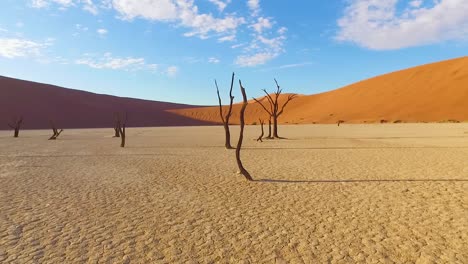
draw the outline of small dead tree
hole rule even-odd
[[[16,139],[19,135],[19,132],[23,121],[23,117],[21,117],[18,119],[14,118],[11,123],[8,123],[8,126],[12,129],[14,130],[14,136]]]
[[[50,121],[51,126],[53,131],[53,135],[48,139],[51,140],[56,140],[63,131],[63,128],[62,130],[61,128],[59,132],[55,125],[53,121]]]
[[[232,77],[231,81],[230,92],[229,97],[230,95],[230,103],[228,111],[224,117],[222,102],[217,82],[215,79],[215,84],[217,91],[218,98],[219,104],[219,109],[221,120],[222,120],[225,132],[225,148],[228,149],[233,149],[230,142],[230,138],[229,121],[230,118],[232,113],[232,108],[234,97],[232,94],[233,87],[235,75],[235,73],[232,73]]]
[[[289,103],[292,100],[297,97],[297,94],[289,94],[286,100],[280,108],[278,100],[282,92],[282,90],[278,84],[278,82],[274,78],[277,88],[272,97],[265,89],[261,90],[267,95],[265,97],[268,101],[269,105],[269,109],[259,100],[253,98],[257,103],[261,105],[264,110],[269,114],[270,118],[270,124],[273,119],[273,138],[280,139],[278,132],[278,119],[283,113],[285,108]]]
[[[340,120],[337,121],[337,126],[341,126],[339,125],[343,123],[346,121]]]
[[[121,140],[121,144],[120,147],[124,148],[125,147],[126,131],[127,113],[125,113],[125,120],[123,120],[123,123],[120,119],[120,114],[119,116],[119,120],[117,130],[118,128],[120,136]]]
[[[258,141],[263,142],[262,137],[263,139],[264,133],[264,126],[263,128],[264,124],[264,121],[261,119],[259,119],[259,120],[261,127],[261,134],[257,139],[257,143]]]
[[[120,129],[119,129],[121,126],[121,121],[120,114],[118,113],[114,113],[114,130],[115,132],[114,137],[120,137]]]
[[[249,181],[253,181],[253,179],[249,173],[243,166],[242,162],[240,158],[240,153],[242,145],[243,139],[244,130],[245,122],[244,118],[245,114],[245,110],[248,104],[245,89],[242,85],[241,81],[239,79],[239,83],[241,91],[243,98],[243,103],[242,107],[240,111],[240,131],[238,143],[236,149],[236,158],[238,166],[240,173],[241,174]]]

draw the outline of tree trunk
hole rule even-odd
[[[14,136],[16,139],[19,135],[19,128],[17,128],[19,127],[15,128],[14,132]]]
[[[120,147],[124,148],[125,146],[125,136],[126,138],[125,124],[123,124],[121,130],[120,128],[120,133],[121,143]]]
[[[236,159],[240,173],[249,181],[253,181],[253,179],[249,173],[243,166],[242,162],[240,158],[240,153],[242,145],[245,122],[244,118],[245,112],[245,110],[248,104],[247,99],[247,98],[244,87],[242,85],[240,79],[239,81],[240,87],[243,97],[243,104],[240,113],[240,131],[238,143],[236,149]]]
[[[266,138],[271,139],[272,137],[272,127],[271,116],[269,119],[269,128],[268,126],[269,130],[268,133],[268,137]]]
[[[115,134],[114,137],[120,137],[120,132],[118,127],[117,126],[113,129],[115,130]]]
[[[233,149],[232,145],[231,147],[230,138],[230,133],[229,124],[225,123],[224,122],[225,138],[225,148],[228,149]]]
[[[264,126],[263,128],[264,122],[261,120],[259,120],[261,127],[261,134],[258,138],[257,141],[258,143],[258,141],[263,142],[262,137],[263,139],[264,133]]]
[[[273,116],[273,137],[276,138],[280,138],[278,134],[278,118],[277,116]]]

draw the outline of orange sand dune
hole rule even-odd
[[[385,120],[392,122],[399,120],[405,122],[435,122],[453,120],[468,121],[468,57],[464,57],[416,67],[383,75],[359,82],[333,91],[307,96],[300,96],[289,104],[284,114],[280,118],[280,123],[335,123],[339,120],[352,123],[373,122],[379,122]],[[204,121],[219,122],[219,107],[205,107],[203,108],[175,109],[170,111],[184,116]],[[259,117],[266,118],[265,114],[258,104],[249,104],[246,114],[247,123],[258,122]],[[236,104],[233,111],[232,123],[237,124],[240,105]]]

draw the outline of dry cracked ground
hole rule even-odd
[[[47,141],[50,131],[22,131],[19,138],[13,139],[10,132],[0,131],[0,263],[9,263],[468,263],[468,124],[411,124],[345,125],[339,127],[330,125],[281,126],[279,133],[289,139],[258,143],[254,140],[259,133],[259,126],[248,126],[242,157],[246,167],[258,181],[248,182],[238,175],[233,151],[223,149],[223,127],[143,128],[128,128],[127,148],[119,148],[119,140],[112,137],[113,129],[65,130],[57,141]],[[239,128],[232,127],[233,144]]]

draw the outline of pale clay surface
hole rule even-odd
[[[223,148],[223,127],[163,128],[128,128],[127,148],[119,149],[119,139],[112,138],[113,129],[65,130],[57,141],[47,141],[50,131],[22,131],[19,139],[13,139],[8,131],[0,131],[0,263],[468,263],[468,124],[418,124],[333,125],[280,126],[280,134],[289,140],[254,142],[260,130],[258,126],[248,126],[242,156],[245,166],[255,179],[267,179],[272,181],[248,182],[237,172],[234,153]],[[237,141],[238,127],[232,126],[233,146]]]

